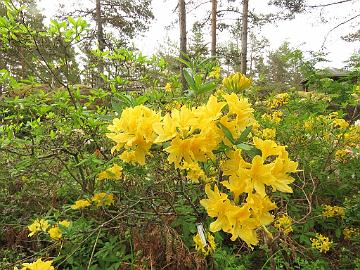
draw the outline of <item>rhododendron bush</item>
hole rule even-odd
[[[274,220],[274,216],[269,212],[277,207],[270,199],[265,187],[271,187],[271,191],[292,192],[290,185],[294,180],[290,174],[297,171],[298,164],[290,159],[285,147],[277,144],[271,140],[263,140],[256,137],[252,138],[252,144],[248,144],[247,136],[252,126],[256,122],[253,116],[253,110],[247,100],[233,93],[222,96],[223,100],[219,102],[215,96],[211,96],[206,104],[191,109],[184,105],[179,109],[175,109],[163,116],[144,106],[138,106],[124,110],[120,118],[115,118],[108,129],[112,132],[106,135],[117,143],[111,150],[122,152],[119,158],[125,162],[145,165],[147,156],[151,155],[151,147],[155,144],[161,144],[164,150],[168,155],[167,159],[170,164],[174,164],[174,169],[180,169],[188,180],[196,183],[203,182],[208,182],[205,188],[208,198],[200,201],[210,217],[217,218],[210,225],[210,231],[215,232],[221,230],[232,234],[231,240],[242,239],[250,246],[259,244],[256,230],[270,224]],[[214,191],[210,187],[212,182],[219,182],[224,188],[225,193],[219,191],[218,185],[214,184]],[[227,191],[231,192],[231,196],[226,195]],[[223,176],[218,177],[220,170]]]
[[[307,96],[297,92],[275,93],[265,98],[254,98],[255,90],[252,80],[239,73],[221,77],[221,68],[215,65],[210,70],[209,82],[200,82],[186,93],[181,92],[175,80],[165,81],[159,89],[125,95],[115,90],[111,93],[94,93],[118,98],[111,104],[95,105],[89,101],[94,108],[74,107],[61,103],[71,98],[59,90],[52,96],[40,92],[22,100],[19,115],[29,111],[39,116],[24,127],[10,117],[1,129],[9,135],[2,137],[2,152],[6,158],[4,165],[18,179],[9,188],[9,204],[15,202],[18,208],[14,213],[20,212],[18,231],[7,225],[5,242],[21,246],[17,259],[7,259],[6,264],[15,269],[129,269],[133,267],[175,269],[237,269],[238,265],[247,269],[276,269],[288,265],[292,269],[329,269],[335,265],[353,266],[359,237],[358,210],[359,201],[356,192],[358,186],[359,126],[354,119],[345,118],[342,110],[323,113],[320,109],[329,101],[323,95]],[[38,107],[30,106],[38,98],[46,100]],[[346,252],[348,261],[335,263],[332,256],[343,260]],[[22,163],[18,161],[19,148],[25,153]],[[210,86],[207,92],[198,91],[204,84]],[[9,225],[13,217],[6,216]],[[97,99],[90,95],[82,98]],[[49,98],[55,105],[47,104]],[[206,76],[193,74],[201,79]]]

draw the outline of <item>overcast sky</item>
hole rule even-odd
[[[312,14],[298,14],[294,20],[278,22],[276,26],[270,24],[263,27],[259,30],[270,42],[271,49],[277,48],[285,41],[289,41],[292,47],[301,49],[303,51],[320,51],[328,32],[337,25],[348,18],[360,13],[360,0],[354,0],[352,2],[325,8],[316,8]],[[143,37],[138,37],[134,42],[139,49],[148,55],[155,53],[164,42],[168,38],[176,43],[178,42],[178,25],[169,30],[164,29],[175,21],[177,14],[173,12],[177,4],[178,0],[153,0],[153,11],[156,19],[150,25],[149,31],[145,33]],[[342,40],[339,36],[355,31],[360,28],[360,17],[350,23],[340,26],[329,34],[326,40],[325,47],[325,52],[328,52],[328,58],[331,62],[321,65],[332,67],[343,67],[343,61],[348,59],[355,51],[360,49],[360,42],[349,43]],[[188,31],[190,36],[192,23],[203,16],[211,7],[211,3],[202,6],[198,10],[189,14],[187,18],[188,24]],[[57,9],[57,5],[55,1],[51,0],[40,0],[40,6],[47,17],[53,16]],[[266,4],[269,0],[250,0],[249,9],[258,12],[268,12],[269,8]],[[233,37],[227,32],[218,33],[218,39],[220,43],[224,43]],[[316,4],[336,2],[336,0],[309,0],[308,4]],[[65,3],[70,7],[70,3],[76,2],[76,0],[66,0],[60,2]],[[211,34],[204,33],[209,39]],[[322,24],[321,19],[328,20]]]

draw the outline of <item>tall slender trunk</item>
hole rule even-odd
[[[217,0],[212,0],[212,10],[211,15],[212,13],[211,24],[211,56],[214,57],[216,56],[216,45],[217,41],[216,37],[217,21]]]
[[[243,0],[243,4],[242,21],[241,43],[241,73],[246,74],[247,70],[247,48],[248,28],[248,6],[249,0]]]
[[[102,20],[101,15],[101,4],[100,0],[96,0],[96,17],[97,31],[97,35],[98,47],[101,52],[103,52],[105,48],[105,44],[103,28]],[[103,59],[100,59],[98,65],[98,73],[104,73],[104,63]],[[98,87],[102,87],[103,85],[103,81],[101,77],[100,76],[96,76],[99,77],[97,84]]]
[[[183,54],[186,54],[187,50],[186,45],[187,45],[186,26],[186,11],[185,0],[179,0],[179,18],[180,38],[180,58],[183,58]],[[181,82],[183,91],[185,91],[187,87],[186,81],[182,71],[184,67],[184,66],[181,62],[180,67],[180,73],[181,71],[180,82]]]

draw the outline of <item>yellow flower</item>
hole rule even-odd
[[[123,110],[120,118],[115,118],[112,125],[108,126],[108,130],[112,132],[107,134],[107,137],[116,142],[116,145],[112,148],[112,152],[124,149],[124,151],[119,157],[124,161],[130,163],[137,163],[141,165],[145,165],[145,156],[149,153],[150,149],[156,138],[156,134],[153,130],[153,125],[160,122],[161,116],[143,105],[132,108],[128,108]]]
[[[183,164],[179,167],[182,169],[187,171],[187,178],[194,182],[194,183],[198,183],[200,178],[201,179],[206,180],[206,176],[204,172],[197,163],[193,162],[191,163],[183,162]]]
[[[48,232],[50,237],[54,240],[58,240],[61,239],[62,235],[62,233],[58,225],[56,225],[51,228],[50,228]]]
[[[57,223],[59,224],[55,224],[52,228],[50,228],[48,232],[50,237],[54,240],[58,240],[62,238],[62,227],[64,227],[66,228],[70,226],[70,221],[66,220],[64,220],[59,222]]]
[[[276,134],[276,130],[274,129],[266,128],[262,130],[262,132],[261,137],[266,140],[271,140],[275,139]]]
[[[226,211],[227,217],[231,225],[230,229],[226,230],[223,230],[232,234],[231,240],[234,241],[239,238],[246,242],[249,247],[253,245],[257,245],[258,241],[256,230],[258,227],[258,221],[254,218],[250,217],[251,213],[249,207],[246,205],[240,207],[235,205],[230,205]]]
[[[210,231],[215,232],[221,229],[228,232],[231,228],[231,223],[230,225],[227,215],[226,217],[227,208],[231,206],[230,202],[227,197],[226,193],[221,193],[215,184],[214,191],[212,191],[210,186],[208,183],[205,187],[205,191],[209,199],[201,199],[200,203],[206,210],[210,217],[217,217],[217,220],[210,224]]]
[[[85,199],[82,199],[78,200],[72,205],[70,207],[75,210],[80,209],[87,207],[91,205],[90,201]]]
[[[266,113],[261,116],[262,118],[263,119],[271,123],[277,124],[280,123],[281,119],[281,118],[283,114],[281,111],[275,111],[271,114],[268,114]]]
[[[193,240],[195,244],[195,248],[198,252],[202,252],[206,257],[209,253],[213,253],[216,247],[214,236],[210,233],[208,232],[206,235],[206,241],[204,244],[198,232],[193,238]]]
[[[275,209],[277,207],[275,203],[270,200],[267,196],[264,197],[257,193],[251,193],[253,194],[249,194],[246,200],[246,206],[250,208],[250,211],[252,216],[257,222],[257,226],[261,226],[263,227],[273,222],[274,218],[274,216],[269,212]]]
[[[251,80],[244,75],[238,72],[223,79],[223,84],[225,88],[229,90],[234,92],[238,92],[250,87],[252,82],[251,81]]]
[[[278,108],[278,107],[282,106],[288,102],[289,98],[289,94],[287,93],[281,93],[277,95],[272,99],[267,102],[268,106],[272,109]]]
[[[274,224],[275,228],[276,228],[280,231],[281,231],[286,235],[293,231],[292,226],[292,219],[287,215],[283,215],[278,217]]]
[[[349,154],[349,152],[345,150],[337,150],[335,153],[335,160],[340,161],[344,161]]]
[[[339,119],[334,119],[333,122],[334,127],[337,127],[341,129],[346,129],[349,125],[349,124],[346,120],[338,118]]]
[[[322,215],[327,218],[332,217],[338,216],[344,218],[345,216],[345,208],[338,206],[336,206],[324,205],[324,209],[323,210]]]
[[[172,85],[169,83],[167,83],[164,88],[165,88],[166,93],[167,92],[171,92],[172,90]]]
[[[109,194],[102,192],[103,193],[98,193],[94,194],[94,195],[91,200],[95,202],[98,207],[103,206],[107,206],[113,204],[114,202],[113,194]]]
[[[22,266],[21,270],[55,270],[53,266],[52,265],[52,261],[42,261],[42,259],[41,258],[36,261],[32,263],[23,263]]]
[[[330,248],[333,242],[329,240],[329,238],[317,233],[316,236],[316,238],[312,238],[310,239],[312,243],[312,247],[318,249],[322,254],[322,252],[326,253]]]
[[[215,68],[214,66],[209,74],[209,78],[212,78],[219,79],[220,77],[221,68],[219,66],[215,66]]]
[[[43,219],[36,219],[32,224],[28,226],[28,228],[30,232],[28,235],[30,237],[37,233],[38,232],[42,231],[46,232],[46,231],[49,227],[50,226],[47,220]]]
[[[355,228],[352,227],[348,228],[344,228],[343,233],[345,241],[346,240],[351,240],[351,238],[360,236],[360,228]]]
[[[309,119],[304,122],[304,127],[305,131],[309,132],[312,131],[314,127],[314,123],[312,119]]]
[[[121,178],[122,174],[122,167],[116,164],[115,164],[110,168],[109,168],[102,172],[98,174],[98,179],[101,180],[107,179],[112,180],[117,180]]]
[[[67,220],[62,220],[64,221],[60,221],[58,224],[64,227],[69,227],[71,223],[71,222]]]
[[[240,169],[240,176],[243,180],[244,181],[248,181],[251,185],[252,189],[251,190],[253,189],[262,196],[264,197],[266,194],[265,189],[265,185],[272,185],[274,184],[276,180],[274,176],[273,176],[271,172],[274,165],[272,164],[264,164],[264,161],[262,157],[258,155],[254,157],[252,161],[251,168],[247,169]]]

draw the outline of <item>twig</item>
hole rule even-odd
[[[99,230],[94,244],[93,247],[90,259],[88,264],[87,269],[88,270],[90,269],[91,264],[95,250],[99,237],[101,230],[101,226]]]

